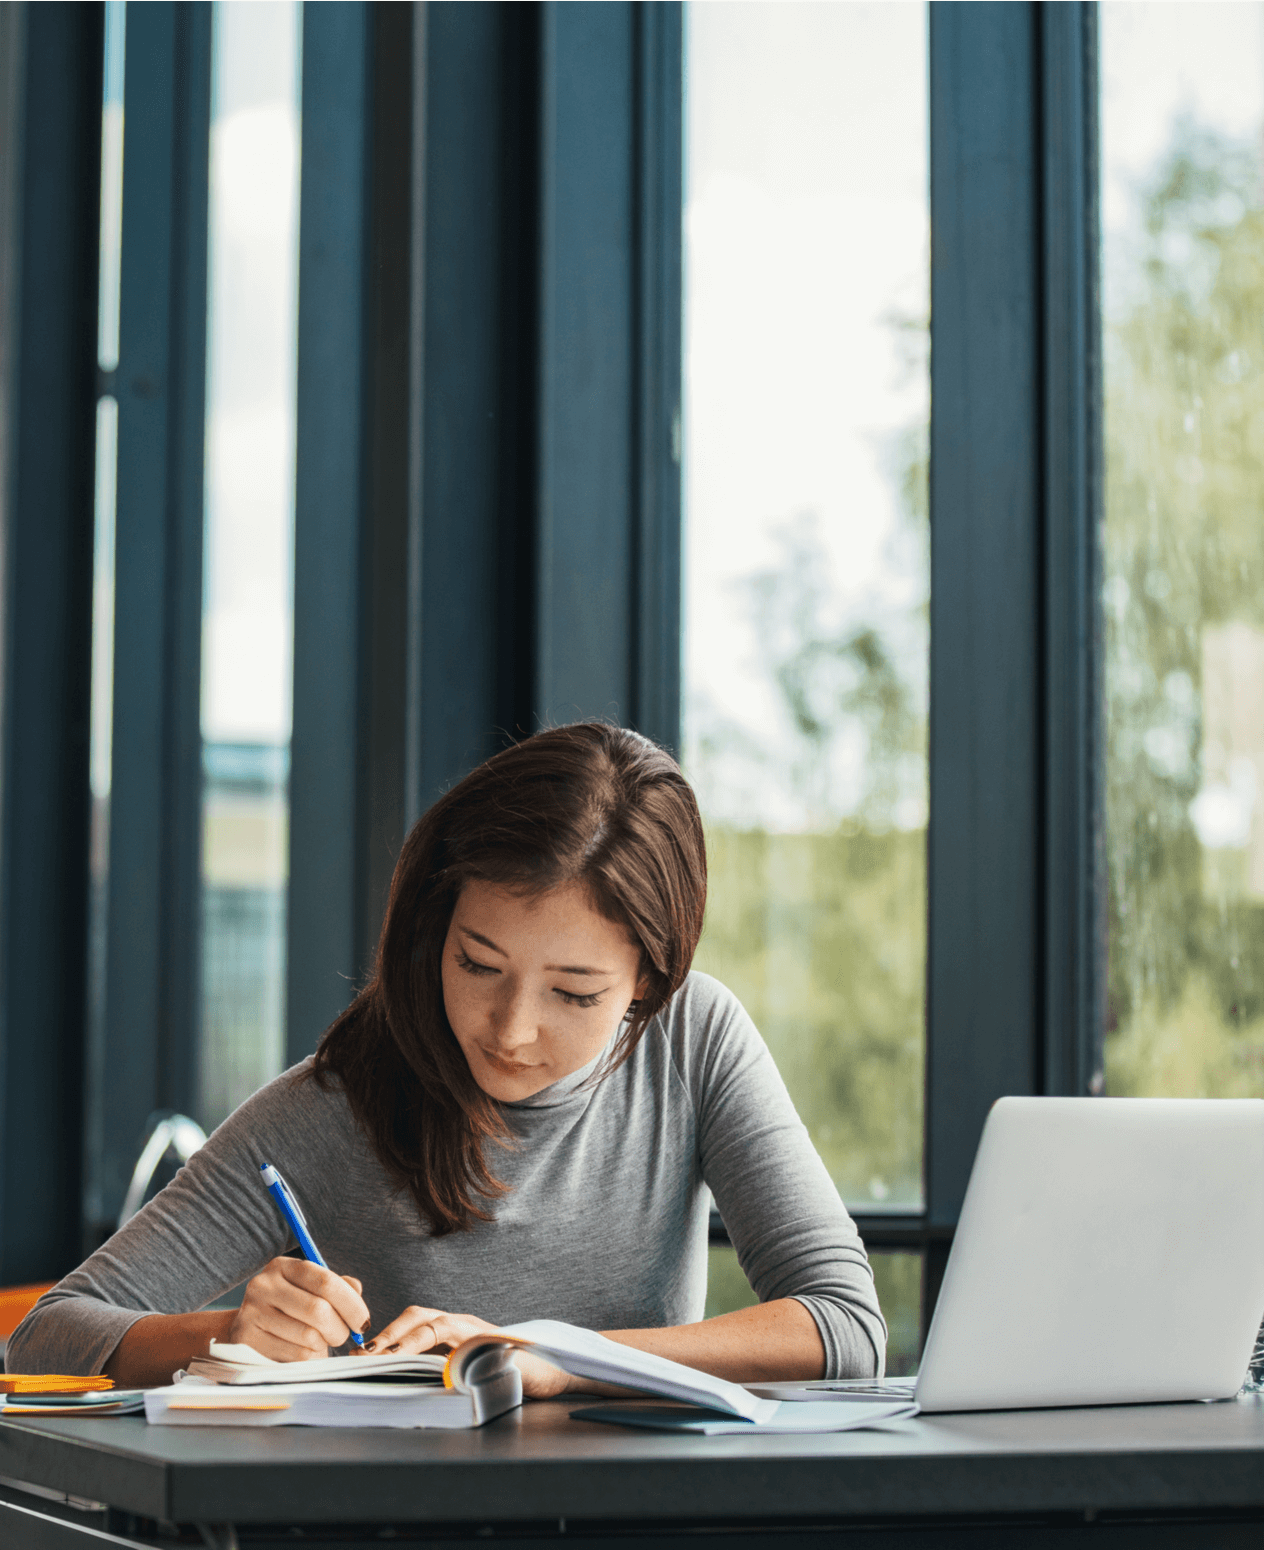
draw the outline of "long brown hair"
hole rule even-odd
[[[486,1203],[505,1192],[485,1158],[485,1145],[509,1135],[497,1105],[475,1082],[446,1015],[441,982],[442,951],[459,892],[473,878],[535,894],[569,883],[582,883],[599,913],[624,926],[640,947],[645,990],[631,1010],[603,1070],[605,1076],[630,1056],[648,1024],[686,979],[701,930],[706,896],[706,857],[701,821],[693,793],[673,758],[640,734],[601,723],[581,723],[540,731],[476,768],[423,815],[406,839],[394,872],[372,979],[320,1041],[312,1075],[325,1088],[336,1078],[390,1178],[409,1191],[436,1236],[493,1219]]]

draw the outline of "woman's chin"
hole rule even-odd
[[[549,1066],[538,1064],[524,1065],[515,1070],[493,1064],[481,1055],[476,1062],[475,1075],[479,1085],[487,1095],[500,1102],[514,1102],[530,1097],[552,1084],[557,1078]]]

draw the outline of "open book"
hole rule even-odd
[[[844,1430],[910,1414],[915,1407],[784,1403],[755,1395],[745,1387],[616,1342],[594,1332],[556,1321],[535,1320],[481,1333],[460,1344],[449,1356],[345,1356],[299,1363],[274,1363],[245,1347],[212,1345],[210,1357],[197,1359],[172,1387],[145,1393],[146,1416],[151,1422],[169,1424],[281,1424],[463,1427],[480,1426],[522,1403],[522,1385],[515,1352],[528,1352],[573,1375],[699,1408],[692,1411],[643,1412],[639,1419],[607,1409],[587,1412],[595,1419],[710,1431],[762,1427],[772,1431]]]
[[[758,1398],[740,1385],[610,1340],[599,1334],[558,1321],[535,1320],[475,1335],[455,1349],[448,1361],[446,1381],[458,1388],[512,1362],[514,1350],[522,1349],[576,1376],[702,1407],[754,1424],[770,1421],[780,1410],[777,1401]]]
[[[145,1415],[152,1424],[273,1426],[286,1424],[459,1429],[479,1426],[522,1403],[521,1376],[513,1363],[497,1359],[492,1373],[473,1363],[461,1388],[444,1383],[445,1356],[435,1354],[353,1355],[290,1363],[273,1362],[247,1346],[212,1343],[208,1357],[195,1359],[171,1386],[145,1392]]]
[[[757,1395],[752,1389],[624,1345],[593,1332],[555,1321],[537,1320],[474,1336],[456,1349],[449,1360],[446,1380],[460,1387],[496,1371],[495,1360],[498,1349],[503,1363],[516,1350],[527,1351],[576,1376],[611,1384],[697,1408],[600,1405],[572,1411],[572,1417],[679,1432],[700,1432],[708,1435],[747,1432],[754,1428],[767,1432],[838,1432],[900,1421],[916,1414],[917,1405],[898,1397],[886,1405],[845,1397],[787,1402]]]
[[[446,1357],[436,1354],[357,1354],[290,1363],[278,1362],[260,1354],[248,1345],[221,1343],[211,1340],[208,1356],[195,1358],[187,1370],[187,1376],[232,1385],[315,1383],[343,1380],[362,1381],[372,1378],[406,1378],[414,1382],[442,1383]]]
[[[293,1363],[276,1362],[255,1352],[250,1346],[211,1343],[209,1356],[193,1359],[185,1377],[236,1387],[309,1385],[352,1382],[358,1387],[368,1381],[381,1379],[441,1383],[459,1393],[472,1393],[500,1375],[518,1372],[512,1358],[516,1349],[526,1350],[575,1375],[705,1407],[754,1422],[770,1419],[777,1402],[758,1398],[739,1385],[609,1340],[600,1334],[557,1321],[536,1320],[473,1336],[447,1357],[440,1355],[347,1355]]]

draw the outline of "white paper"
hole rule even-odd
[[[287,1363],[277,1362],[261,1355],[248,1345],[234,1345],[211,1342],[209,1357],[192,1360],[188,1370],[191,1375],[228,1385],[320,1383],[336,1380],[360,1381],[371,1376],[394,1374],[441,1380],[447,1358],[433,1353],[359,1354]]]
[[[532,1320],[470,1338],[459,1350],[459,1359],[453,1362],[452,1377],[459,1386],[464,1365],[477,1350],[492,1348],[502,1340],[519,1345],[573,1375],[622,1386],[721,1411],[762,1424],[776,1413],[777,1402],[758,1398],[739,1385],[609,1339],[593,1331],[552,1320]]]
[[[152,1424],[267,1426],[286,1425],[462,1429],[475,1425],[470,1397],[430,1385],[387,1385],[341,1381],[326,1383],[267,1384],[243,1393],[239,1386],[208,1383],[187,1379],[176,1385],[145,1391],[145,1417]]]

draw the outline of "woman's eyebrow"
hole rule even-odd
[[[463,936],[469,937],[504,957],[509,955],[489,938],[469,928],[457,926]]]
[[[545,964],[545,972],[552,972],[597,977],[610,975],[612,971],[589,967],[557,964]],[[488,937],[467,927],[457,926],[460,933],[478,942],[503,957],[508,957],[507,953]]]

